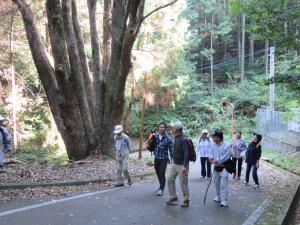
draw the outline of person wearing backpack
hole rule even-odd
[[[213,135],[214,145],[213,143],[212,149],[211,156],[209,157],[211,164],[214,164],[214,168],[213,177],[214,182],[217,196],[214,199],[214,201],[220,203],[221,207],[225,207],[227,206],[228,194],[228,189],[229,173],[225,168],[225,167],[224,163],[229,160],[232,156],[231,150],[231,146],[223,140],[223,133],[220,129],[216,129]]]
[[[166,180],[165,172],[166,172],[167,165],[173,158],[173,142],[170,136],[166,134],[166,131],[167,125],[165,122],[161,122],[158,126],[158,132],[154,134],[154,139],[151,143],[155,146],[151,146],[154,151],[154,166],[160,186],[156,192],[157,197],[158,196],[162,196],[164,191]]]
[[[169,197],[166,202],[168,206],[169,205],[174,203],[178,201],[178,198],[176,194],[176,189],[175,182],[178,175],[180,184],[183,195],[183,203],[181,207],[185,208],[189,207],[189,201],[190,203],[189,196],[188,178],[189,168],[189,141],[183,134],[183,126],[180,122],[173,124],[172,129],[174,136],[174,154],[173,159],[167,180],[169,193]]]
[[[240,180],[242,167],[243,157],[247,148],[247,144],[245,140],[242,137],[242,132],[240,131],[236,131],[235,135],[237,136],[231,141],[233,158],[234,162],[238,164],[238,172],[236,177],[236,173],[233,173],[233,180]]]
[[[209,157],[211,153],[212,141],[211,139],[210,141],[208,130],[204,129],[202,131],[196,146],[196,151],[199,156],[200,156],[201,166],[201,174],[202,178],[205,178],[207,176],[208,180],[211,176],[211,165],[209,161]]]
[[[0,115],[0,132],[1,130],[0,139],[0,167],[4,167],[3,166],[5,155],[5,153],[7,153],[11,151],[12,149],[12,137],[4,125],[4,124],[7,119],[4,117]]]
[[[116,153],[117,169],[117,182],[116,187],[120,187],[124,186],[123,178],[122,173],[124,174],[125,179],[127,179],[128,183],[128,185],[132,185],[131,177],[130,176],[128,170],[129,157],[130,149],[130,141],[129,137],[125,134],[123,132],[123,128],[120,124],[115,126],[114,135],[114,148]]]

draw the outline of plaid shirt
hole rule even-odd
[[[173,157],[174,150],[173,149],[173,143],[171,139],[168,135],[163,135],[161,141],[159,138],[159,133],[156,133],[155,137],[156,139],[156,144],[154,152],[154,155],[156,159],[172,159]]]

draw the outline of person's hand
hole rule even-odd
[[[211,159],[210,160],[211,165],[212,164],[216,164],[217,162],[217,160]]]
[[[259,166],[259,162],[256,162],[256,168],[259,168],[260,164]]]
[[[186,172],[187,170],[186,166],[182,166],[182,173]]]

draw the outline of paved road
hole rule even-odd
[[[229,207],[223,209],[217,204],[213,202],[214,194],[213,186],[209,191],[206,205],[203,204],[203,197],[208,180],[200,179],[199,163],[191,165],[190,174],[190,194],[191,204],[189,208],[183,209],[179,205],[171,206],[166,206],[164,201],[167,196],[167,191],[163,197],[157,197],[154,192],[158,185],[157,182],[139,184],[128,187],[113,189],[86,194],[76,195],[70,198],[63,198],[56,201],[50,201],[41,202],[37,200],[23,203],[17,202],[12,202],[0,206],[0,225],[92,225],[96,224],[101,225],[180,225],[212,224],[225,225],[237,225],[242,224],[248,217],[260,204],[265,198],[258,192],[256,192],[231,185],[229,201]],[[180,204],[183,196],[179,195],[180,199]]]

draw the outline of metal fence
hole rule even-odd
[[[273,111],[266,109],[257,109],[257,131],[263,134],[267,139],[268,137],[269,142],[276,141],[290,145],[296,150],[300,149],[300,110],[294,110],[289,112],[285,112]],[[274,144],[273,142],[268,144]],[[283,147],[286,148],[288,147]]]

